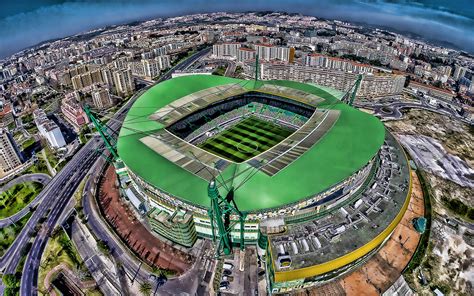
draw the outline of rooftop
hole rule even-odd
[[[367,245],[369,246],[366,253],[379,245],[398,223],[397,219],[403,215],[409,200],[410,192],[410,176],[408,163],[402,149],[391,134],[387,133],[386,140],[380,152],[377,169],[372,180],[367,184],[356,198],[348,204],[339,208],[335,207],[333,212],[317,220],[301,224],[288,226],[287,231],[282,235],[273,235],[269,237],[272,257],[276,272],[283,272],[276,278],[287,280],[296,279],[288,277],[299,277],[289,271],[301,269],[306,269],[305,277],[317,275],[319,271],[326,267],[336,269],[336,260],[347,254],[354,254],[353,261],[366,254],[357,254],[353,252]],[[285,265],[279,264],[280,257],[284,259]]]
[[[318,110],[334,110],[339,116],[330,130],[313,146],[278,173],[272,176],[245,163],[228,165],[221,173],[223,179],[228,183],[239,184],[248,179],[235,193],[235,199],[240,210],[250,212],[272,208],[276,208],[311,197],[342,181],[366,165],[376,154],[383,142],[385,133],[382,123],[376,118],[342,103],[326,91],[316,86],[288,81],[276,81],[256,82],[212,75],[208,76],[196,75],[176,78],[160,83],[143,94],[133,105],[127,115],[118,139],[118,153],[129,169],[148,183],[171,195],[194,205],[205,208],[209,207],[210,201],[207,195],[207,180],[182,168],[148,146],[143,141],[146,137],[163,131],[171,122],[180,118],[179,112],[170,122],[156,117],[157,111],[186,97],[198,92],[206,92],[206,89],[222,86],[238,88],[243,88],[247,91],[258,91],[265,90],[272,93],[284,88],[293,89],[295,95],[292,99],[309,102],[314,96],[314,103]],[[222,195],[227,194],[222,185],[219,189]],[[248,178],[251,172],[253,177]],[[256,193],[259,198],[255,199]]]

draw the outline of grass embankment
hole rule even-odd
[[[25,174],[29,174],[42,173],[50,175],[50,174],[47,167],[46,162],[42,157],[38,157],[36,162],[28,168],[25,172]]]
[[[31,215],[31,213],[28,213],[27,215],[14,224],[11,225],[0,229],[0,255],[1,257],[13,242],[19,233],[20,233],[24,226],[27,222]]]
[[[457,199],[450,199],[446,197],[442,197],[442,201],[444,205],[451,213],[460,218],[469,222],[473,222],[474,220],[474,207],[471,207],[467,205],[461,201]]]
[[[243,76],[244,72],[243,68],[241,66],[237,66],[234,73],[233,77],[238,78],[244,78]]]
[[[213,74],[213,75],[224,76],[227,67],[225,66],[220,66],[216,68],[212,74]]]
[[[52,168],[55,168],[57,165],[59,161],[59,160],[54,153],[49,147],[45,146],[44,151],[45,151],[45,155]]]
[[[427,220],[426,228],[425,232],[421,236],[417,248],[415,252],[407,266],[403,272],[405,279],[409,282],[414,278],[412,275],[413,271],[422,263],[429,247],[429,242],[432,220],[432,211],[431,198],[429,192],[429,185],[426,180],[423,174],[420,170],[415,170],[421,186],[424,200],[424,216]]]
[[[55,230],[44,251],[41,261],[38,278],[38,285],[39,295],[49,295],[44,284],[45,277],[52,269],[61,264],[65,265],[69,269],[80,279],[85,281],[88,280],[92,280],[92,278],[76,248],[65,232],[61,229]],[[85,291],[87,295],[101,295],[101,293],[94,289],[95,290]],[[53,280],[54,276],[50,278]]]
[[[28,205],[41,191],[43,189],[43,185],[41,183],[33,182],[27,182],[19,184],[12,187],[8,190],[6,192],[0,193],[0,220],[11,216],[18,212]]]
[[[2,280],[5,286],[4,295],[6,296],[15,295],[19,295],[20,291],[20,286],[21,278],[24,266],[29,252],[32,246],[32,242],[30,240],[23,248],[20,253],[21,257],[14,274],[7,274],[3,275]]]
[[[30,146],[35,145],[36,142],[34,137],[31,137],[25,141],[21,144],[22,150],[25,150],[29,148]]]

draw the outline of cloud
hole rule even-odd
[[[33,6],[25,7],[21,6],[15,9],[10,8],[11,4],[7,3],[0,17],[0,31],[1,37],[0,56],[5,56],[48,39],[63,37],[106,25],[134,21],[154,17],[176,15],[198,12],[263,10],[286,10],[333,19],[341,19],[391,27],[403,31],[411,32],[433,40],[450,42],[461,48],[474,52],[474,35],[472,31],[474,24],[472,3],[461,1],[453,1],[438,5],[444,1],[380,1],[366,0],[356,1],[337,0],[333,1],[327,0],[314,1],[310,0],[283,0],[279,1],[263,0],[218,1],[214,0],[184,0],[174,1],[170,0],[158,1],[144,0],[131,2],[122,0],[86,0],[66,1],[45,0],[34,2]]]

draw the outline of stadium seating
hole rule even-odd
[[[204,109],[189,115],[168,126],[168,130],[177,136],[186,140],[193,139],[205,132],[211,130],[217,126],[235,121],[235,119],[252,114],[276,122],[295,128],[301,126],[314,112],[316,108],[281,97],[269,94],[256,92],[249,92],[241,94],[210,105]]]

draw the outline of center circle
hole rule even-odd
[[[246,154],[250,154],[256,152],[258,149],[258,143],[254,141],[250,141],[252,142],[239,142],[236,147],[238,151]]]

